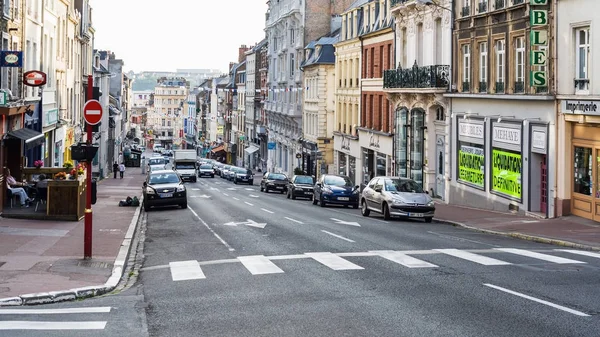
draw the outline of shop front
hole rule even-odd
[[[363,165],[362,160],[362,153],[358,139],[347,137],[340,135],[334,135],[334,160],[335,174],[343,175],[347,176],[357,185],[363,184],[362,169]]]
[[[393,139],[389,134],[364,130],[359,130],[359,144],[361,149],[362,171],[361,183],[367,184],[373,176],[388,176],[392,175]]]
[[[565,173],[559,177],[559,187],[563,187],[559,196],[558,211],[560,215],[571,214],[596,221],[600,221],[600,101],[562,100],[560,105],[562,121],[559,125],[560,132],[559,163],[564,159],[564,164],[557,169]]]

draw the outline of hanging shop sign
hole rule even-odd
[[[522,183],[521,179],[522,157],[520,153],[509,152],[494,148],[492,151],[492,190],[498,193],[521,200],[522,195]]]
[[[549,22],[548,15],[548,11],[543,9],[538,9],[542,6],[548,5],[548,0],[530,0],[530,26],[531,24],[530,41],[531,54],[530,61],[531,68],[530,77],[530,85],[534,87],[546,87],[548,84],[547,71],[548,33],[547,29]]]
[[[28,71],[23,74],[23,84],[27,86],[36,87],[38,87],[46,84],[47,80],[47,74],[41,71],[33,70],[32,71]]]
[[[0,51],[0,67],[22,67],[22,63],[23,55],[22,51]]]

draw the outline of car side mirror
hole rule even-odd
[[[382,188],[381,187],[377,187],[373,190],[376,192],[381,193],[382,192]]]
[[[361,186],[357,185],[353,188],[356,190],[360,189],[360,187]]]
[[[147,187],[147,182],[143,182],[143,187]]]

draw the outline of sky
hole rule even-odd
[[[227,70],[230,62],[238,62],[238,48],[242,45],[255,45],[265,37],[265,14],[267,10],[266,0],[169,0],[165,1],[153,0],[89,0],[93,11],[92,17],[95,34],[94,49],[109,50],[115,53],[116,58],[124,60],[125,71],[174,71],[182,68]]]

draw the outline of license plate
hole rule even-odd
[[[338,200],[343,201],[349,201],[349,197],[338,197]]]
[[[169,198],[173,197],[173,193],[162,193],[158,195],[162,198]]]
[[[311,195],[314,193],[310,192],[304,192],[305,195]]]
[[[409,213],[409,217],[424,217],[424,214],[422,213]]]
[[[283,187],[281,186],[277,186],[276,189],[283,189]]]

